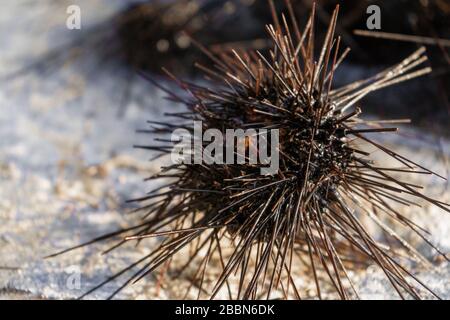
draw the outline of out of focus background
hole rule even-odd
[[[201,82],[201,75],[194,65],[196,61],[206,65],[211,63],[190,41],[184,31],[213,51],[231,48],[264,50],[267,42],[264,25],[271,22],[270,6],[263,0],[204,1],[46,0],[36,1],[6,0],[1,2],[0,19],[0,299],[59,299],[76,297],[150,251],[152,245],[128,245],[105,255],[100,254],[107,247],[97,244],[50,259],[42,259],[47,255],[125,226],[135,218],[124,201],[143,194],[152,188],[142,180],[159,169],[159,163],[148,161],[152,153],[134,149],[133,145],[143,144],[149,137],[134,133],[146,127],[146,120],[157,120],[180,107],[165,99],[164,94],[139,74],[144,72],[158,82],[177,90],[160,71],[164,66],[178,77]],[[381,31],[428,37],[427,51],[433,72],[429,75],[388,88],[367,97],[361,104],[366,117],[411,118],[413,123],[402,127],[399,135],[387,135],[380,138],[400,153],[449,178],[450,139],[450,48],[436,39],[450,40],[450,3],[444,0],[342,1],[337,32],[352,50],[336,75],[336,87],[369,76],[401,60],[418,47],[419,43],[370,38],[354,35],[354,29],[367,30],[367,7],[374,4],[381,9]],[[450,266],[437,257],[435,252],[412,236],[405,234],[433,264],[434,268],[425,270],[411,265],[414,272],[442,297],[450,298]],[[413,219],[431,231],[430,239],[446,253],[450,250],[450,217],[442,211],[425,205],[407,212]],[[180,291],[189,283],[188,279],[173,279],[159,287],[154,277],[148,277],[137,284],[127,287],[118,297],[128,299],[152,299],[181,298]],[[371,267],[354,275],[363,298],[389,299],[396,296],[381,273]],[[447,181],[421,176],[416,179],[426,187],[426,194],[450,203],[450,194]],[[339,1],[317,1],[317,41],[324,37],[331,11]],[[313,1],[292,0],[301,27],[305,24]],[[67,22],[73,12],[66,9],[75,5],[80,9],[81,29],[68,29]],[[104,298],[124,282],[117,279],[90,297]],[[280,13],[284,8],[284,1],[275,1]]]

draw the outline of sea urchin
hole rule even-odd
[[[370,92],[428,73],[430,68],[417,68],[426,61],[424,48],[419,49],[400,63],[368,79],[358,81],[337,89],[332,88],[333,75],[349,50],[340,50],[340,38],[334,36],[339,7],[334,12],[317,60],[314,53],[314,8],[302,33],[299,29],[291,5],[287,2],[290,24],[284,15],[279,20],[274,12],[274,25],[266,26],[274,47],[265,55],[255,51],[239,52],[235,51],[214,55],[199,45],[215,64],[215,70],[198,65],[210,81],[203,86],[174,79],[186,93],[188,97],[181,97],[165,89],[173,101],[186,105],[188,112],[169,114],[179,121],[151,122],[152,128],[143,132],[155,134],[170,134],[178,127],[194,133],[193,121],[201,121],[203,130],[216,129],[223,133],[228,129],[279,130],[279,164],[276,174],[261,175],[260,169],[266,164],[248,162],[232,164],[202,163],[172,163],[147,180],[166,179],[169,183],[132,202],[140,203],[144,218],[140,224],[95,239],[87,244],[119,236],[123,237],[113,248],[127,241],[160,236],[161,242],[150,254],[104,281],[87,294],[133,269],[138,269],[111,297],[129,283],[137,281],[162,266],[165,271],[176,253],[189,252],[185,264],[175,268],[179,274],[194,266],[190,279],[205,295],[214,298],[221,289],[228,290],[229,299],[243,299],[269,298],[275,290],[287,298],[302,298],[293,272],[301,265],[308,265],[306,280],[314,281],[318,297],[322,297],[321,288],[324,281],[331,285],[342,299],[359,297],[348,270],[355,267],[354,260],[371,261],[380,267],[400,297],[421,298],[420,288],[433,292],[409,272],[399,260],[396,248],[383,246],[367,230],[362,217],[369,217],[415,261],[424,261],[419,253],[385,224],[382,219],[387,218],[415,232],[437,250],[427,239],[423,229],[397,210],[394,204],[406,206],[416,204],[411,198],[419,198],[450,212],[449,205],[428,197],[419,191],[420,187],[398,177],[419,174],[436,174],[372,140],[369,136],[373,133],[395,131],[382,125],[396,121],[365,121],[360,118],[361,109],[355,105]],[[366,146],[373,147],[400,164],[396,167],[381,167],[372,160]],[[157,151],[161,155],[170,155],[177,141],[157,139],[158,143],[143,148]],[[205,277],[213,260],[220,262],[212,269],[220,269],[212,289],[206,288]],[[260,147],[246,136],[244,152],[247,161],[250,149]],[[237,279],[235,291],[229,281],[235,275]]]

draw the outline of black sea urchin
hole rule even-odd
[[[120,236],[124,237],[113,248],[127,241],[161,236],[161,243],[148,255],[101,283],[87,294],[133,269],[138,269],[111,297],[129,283],[137,281],[162,266],[167,267],[177,253],[189,253],[184,265],[172,266],[179,274],[193,267],[190,279],[205,296],[216,297],[219,291],[228,289],[229,299],[270,298],[275,290],[286,298],[302,298],[294,271],[302,265],[308,265],[306,279],[315,283],[318,297],[322,298],[321,287],[325,282],[331,285],[342,299],[359,297],[348,271],[355,266],[352,260],[371,261],[381,268],[400,297],[422,298],[421,288],[435,295],[401,263],[395,247],[382,246],[367,230],[363,217],[371,218],[394,243],[408,252],[411,260],[424,261],[419,253],[383,222],[385,218],[408,228],[429,243],[422,229],[397,210],[395,205],[413,205],[416,197],[450,212],[449,205],[421,194],[418,186],[405,181],[408,175],[436,174],[372,140],[368,135],[379,132],[397,131],[382,125],[396,121],[364,121],[359,116],[362,110],[355,105],[370,92],[428,73],[430,68],[418,68],[427,60],[422,47],[400,63],[370,78],[352,83],[342,88],[332,89],[333,74],[348,52],[340,50],[340,37],[334,37],[338,8],[334,12],[317,61],[314,54],[314,8],[303,32],[298,28],[292,9],[288,6],[291,25],[284,16],[266,28],[274,44],[268,58],[258,52],[233,52],[216,56],[202,48],[215,64],[214,70],[199,66],[212,81],[204,87],[174,79],[189,94],[186,98],[167,91],[171,99],[187,106],[188,112],[170,114],[178,120],[165,123],[151,122],[152,128],[146,132],[154,134],[168,134],[178,127],[194,132],[193,121],[202,121],[203,129],[275,129],[279,129],[279,168],[276,174],[261,175],[261,164],[172,163],[147,180],[168,179],[169,183],[134,201],[142,204],[141,210],[145,215],[140,224],[95,239],[89,243]],[[395,167],[379,166],[371,158],[366,146],[377,149],[399,164]],[[178,141],[157,138],[159,143],[142,148],[158,151],[162,155],[169,155]],[[219,270],[213,289],[206,286],[205,275],[215,269]],[[261,146],[247,137],[245,141],[245,153]],[[235,290],[230,282],[233,277],[237,277]]]

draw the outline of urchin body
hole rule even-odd
[[[218,114],[216,103],[203,102],[201,107],[192,102],[197,120],[201,120],[206,129],[224,128],[243,129],[252,129],[256,132],[261,129],[278,129],[281,143],[278,147],[281,160],[278,174],[261,177],[260,168],[263,164],[193,165],[181,165],[179,170],[187,174],[174,189],[185,190],[204,190],[200,197],[204,203],[212,203],[211,207],[203,212],[212,219],[206,225],[213,226],[219,222],[226,220],[228,230],[238,231],[243,236],[256,230],[251,230],[262,199],[272,199],[265,205],[266,210],[259,219],[265,220],[264,227],[255,231],[261,234],[260,239],[266,239],[268,234],[273,234],[273,227],[278,216],[276,212],[282,213],[292,209],[292,205],[298,203],[303,193],[312,189],[310,200],[318,200],[322,205],[334,202],[334,194],[339,187],[344,174],[349,170],[348,165],[353,162],[355,152],[347,136],[354,123],[352,117],[344,116],[335,111],[329,101],[325,102],[320,101],[314,102],[302,100],[297,94],[293,96],[288,92],[276,95],[270,91],[276,91],[277,83],[271,83],[272,78],[267,80],[262,91],[257,95],[252,91],[242,92],[239,99],[227,103],[222,111]],[[209,192],[219,194],[223,197],[218,208],[216,200],[211,200]],[[242,206],[242,202],[235,201],[245,195],[250,205]],[[245,151],[245,157],[249,157],[251,145],[248,139]],[[327,103],[326,112],[317,105],[320,103]],[[221,212],[221,216],[215,216],[216,212]],[[231,141],[224,141],[225,146]]]

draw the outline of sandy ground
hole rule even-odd
[[[4,77],[31,63],[51,48],[58,47],[78,36],[76,32],[65,29],[65,1],[41,1],[32,4],[28,1],[4,1],[0,13],[0,131],[0,299],[59,299],[76,297],[104,279],[107,275],[136,260],[151,249],[152,241],[136,248],[131,244],[106,255],[99,254],[106,246],[98,245],[78,250],[54,259],[42,259],[47,255],[125,225],[133,219],[124,203],[126,199],[141,195],[151,187],[141,180],[158,169],[157,164],[147,162],[151,154],[133,149],[132,145],[143,143],[147,137],[135,134],[135,129],[145,128],[145,120],[161,117],[162,112],[173,107],[163,100],[163,94],[141,79],[134,79],[131,96],[124,105],[123,100],[127,78],[120,69],[110,67],[98,68],[99,57],[85,53],[54,71],[44,73],[38,67],[16,77]],[[450,141],[408,128],[404,129],[405,134],[385,141],[400,152],[449,177]],[[433,233],[432,240],[446,252],[450,251],[450,215],[425,205],[420,209],[413,209],[409,214],[428,228]],[[186,286],[187,280],[173,278],[163,289],[158,291],[153,278],[149,277],[126,289],[117,297],[126,299],[179,298],[178,288]],[[423,244],[417,243],[420,252],[434,261],[435,270],[414,269],[420,278],[444,298],[450,298],[450,266],[435,259],[436,254]],[[354,277],[363,298],[389,299],[395,296],[380,271],[371,267]],[[92,1],[69,1],[82,5],[84,29],[105,18],[119,8],[119,1]],[[427,187],[427,193],[449,203],[450,195],[447,181],[434,179],[422,181]],[[123,282],[117,281],[99,291],[90,298],[103,298]],[[120,110],[126,111],[119,117]]]

